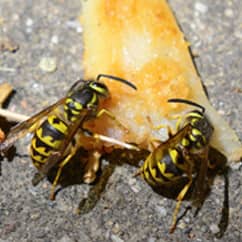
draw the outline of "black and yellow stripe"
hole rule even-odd
[[[77,92],[70,93],[70,94],[66,99],[65,106],[64,104],[65,117],[68,121],[73,122],[75,122],[79,117],[84,108],[85,109],[86,109],[95,111],[98,106],[99,102],[98,96],[88,85],[87,88],[85,88]]]
[[[33,160],[35,166],[38,168],[43,164],[45,163],[48,157],[49,157],[53,150],[58,150],[62,142],[66,136],[68,131],[68,127],[60,118],[55,115],[50,115],[36,131],[34,136],[32,139],[30,151],[32,160]]]
[[[180,151],[178,149],[174,148],[168,149],[170,148],[166,149],[157,149],[153,152],[149,156],[144,163],[142,167],[142,173],[141,173],[143,177],[150,185],[154,187],[158,185],[162,185],[173,180],[182,175],[183,171],[187,169],[186,165]]]
[[[191,146],[198,148],[201,148],[209,142],[213,129],[210,123],[206,117],[200,111],[196,110],[195,110],[187,114],[185,123],[187,124],[188,122],[193,127],[191,131],[188,135],[188,137],[191,142]]]

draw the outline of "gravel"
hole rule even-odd
[[[43,179],[37,187],[32,186],[31,181],[36,171],[27,155],[27,147],[30,140],[26,138],[19,141],[17,145],[18,154],[12,162],[5,160],[1,162],[0,190],[1,195],[0,204],[0,242],[7,241],[60,241],[64,242],[81,241],[148,241],[152,242],[161,241],[218,241],[216,235],[223,205],[224,193],[224,181],[222,177],[217,177],[210,195],[206,200],[199,214],[194,218],[190,210],[182,221],[173,235],[168,233],[175,202],[156,194],[140,179],[132,179],[134,169],[127,165],[117,167],[109,178],[106,187],[94,208],[87,214],[79,215],[75,212],[80,202],[88,193],[90,186],[78,184],[66,187],[58,193],[55,202],[48,199],[50,185],[48,181]],[[11,110],[30,115],[61,97],[72,83],[82,75],[81,57],[82,53],[82,27],[77,20],[81,10],[80,0],[65,1],[61,0],[44,0],[40,1],[0,0],[0,42],[3,38],[8,45],[0,47],[0,83],[5,82],[11,83],[16,91],[9,101],[7,106]],[[238,136],[242,139],[242,124],[241,120],[242,106],[241,58],[242,38],[241,24],[242,20],[242,5],[240,0],[230,0],[226,1],[216,0],[169,0],[170,4],[186,37],[191,44],[191,50],[200,75],[207,89],[210,100],[212,104],[237,132]],[[233,242],[240,241],[242,224],[241,195],[241,165],[232,165],[229,174],[229,189],[231,213],[228,227],[220,241]],[[188,203],[184,201],[183,210]]]

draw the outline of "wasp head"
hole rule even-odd
[[[102,97],[106,98],[110,97],[110,93],[107,86],[104,83],[96,81],[91,81],[88,86],[89,86],[89,88],[99,96]]]

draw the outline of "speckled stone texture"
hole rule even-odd
[[[82,241],[111,241],[115,242],[130,241],[159,242],[178,241],[219,241],[215,236],[217,231],[224,199],[224,177],[217,177],[212,188],[211,194],[206,200],[201,210],[195,219],[190,211],[180,222],[174,234],[168,234],[169,227],[175,202],[160,196],[152,191],[143,181],[132,177],[135,168],[128,165],[124,165],[117,167],[109,179],[101,198],[90,213],[80,216],[76,215],[75,211],[81,199],[87,195],[89,189],[89,185],[82,185],[68,186],[58,193],[55,201],[48,201],[50,185],[46,179],[34,188],[31,183],[32,178],[35,173],[35,169],[27,155],[28,137],[17,142],[17,152],[22,156],[16,156],[12,162],[5,160],[1,162],[0,191],[0,242],[7,241],[59,241],[63,242]],[[81,10],[81,0],[64,1],[60,0],[25,1],[19,0],[0,0],[0,40],[5,39],[13,41],[19,48],[15,53],[0,50],[0,83],[6,81],[12,84],[16,91],[7,105],[10,110],[30,115],[61,97],[72,83],[82,75],[81,55],[83,47],[81,42],[82,28],[77,20]],[[211,103],[236,131],[242,139],[242,124],[240,115],[242,111],[242,91],[241,74],[242,34],[241,30],[242,14],[242,4],[240,0],[223,1],[219,0],[170,0],[169,2],[186,37],[191,44],[191,49],[200,75],[207,90]],[[240,241],[241,231],[241,168],[239,164],[231,164],[229,176],[230,216],[228,228],[220,241],[233,242]],[[183,210],[187,203],[183,202]]]

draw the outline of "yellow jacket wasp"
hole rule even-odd
[[[117,142],[113,139],[97,134],[93,134],[89,131],[84,129],[83,125],[87,120],[100,117],[101,115],[106,114],[118,122],[112,114],[108,110],[100,108],[102,101],[110,97],[110,93],[107,86],[99,80],[102,78],[108,78],[122,83],[136,90],[135,85],[121,78],[104,74],[99,74],[95,80],[78,80],[69,90],[66,96],[61,99],[40,112],[12,128],[3,143],[0,144],[0,151],[4,151],[20,138],[24,136],[28,133],[34,133],[31,143],[30,153],[34,166],[45,176],[53,166],[59,166],[53,183],[50,196],[52,200],[54,197],[54,192],[63,168],[76,153],[77,150],[83,145],[80,140],[79,136],[84,135],[108,142],[115,143],[132,149],[137,147],[121,142]],[[86,169],[84,177],[84,182],[89,183],[95,179],[99,164],[100,155],[94,150],[90,155],[91,157]]]
[[[180,183],[185,181],[177,196],[177,202],[175,210],[173,214],[173,220],[170,232],[174,232],[177,222],[177,215],[182,201],[190,189],[192,189],[191,197],[193,201],[193,204],[199,207],[204,199],[208,185],[207,176],[208,169],[214,169],[219,168],[225,164],[220,164],[221,161],[215,159],[210,161],[210,157],[214,157],[210,153],[210,141],[214,128],[205,115],[205,108],[200,105],[189,100],[181,99],[176,99],[169,99],[168,102],[173,103],[184,103],[199,108],[188,113],[178,120],[176,133],[174,135],[168,126],[168,132],[169,138],[163,142],[159,142],[159,144],[150,154],[145,161],[137,174],[142,176],[148,184],[156,190],[168,188],[172,189]]]

